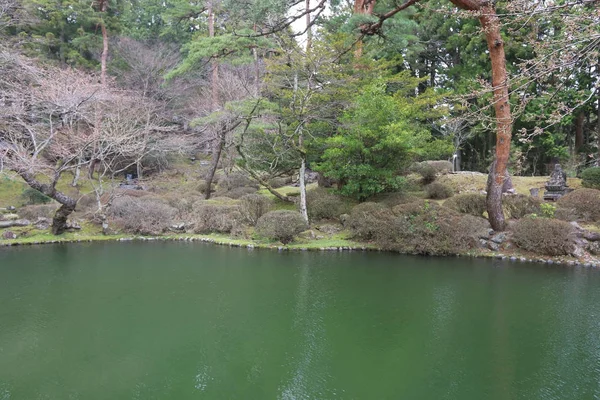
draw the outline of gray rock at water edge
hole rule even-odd
[[[12,239],[16,239],[17,237],[17,236],[14,232],[10,231],[7,231],[2,234],[2,238],[8,240]]]
[[[517,261],[517,258],[513,256],[511,256],[510,259],[510,261],[515,262]]]
[[[500,245],[492,241],[489,241],[487,244],[488,248],[493,251],[499,251],[500,249]]]
[[[493,236],[492,237],[490,240],[495,243],[500,244],[504,243],[507,239],[508,237],[506,233],[505,232],[501,232]]]
[[[28,226],[32,223],[28,220],[24,219],[20,219],[18,220],[4,221],[0,221],[0,229],[2,228],[19,227],[23,227]]]
[[[174,224],[169,227],[169,230],[175,232],[181,232],[185,230],[185,224],[183,223],[177,223],[179,224]]]
[[[600,255],[600,242],[591,242],[587,244],[587,249],[591,254],[596,255]]]
[[[34,227],[39,230],[48,230],[51,224],[51,220],[48,218],[42,217],[38,217],[38,218],[34,223]]]
[[[479,239],[480,248],[482,248],[487,249],[488,247],[488,240],[484,239]]]
[[[78,222],[74,221],[69,221],[68,220],[66,229],[69,230],[81,230],[82,228],[80,224]]]
[[[585,251],[582,247],[578,246],[575,246],[572,251],[571,254],[573,256],[577,258],[581,258],[585,256],[586,252]]]

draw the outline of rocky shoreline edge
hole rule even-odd
[[[371,246],[331,246],[327,247],[305,246],[287,246],[251,243],[243,243],[230,239],[187,235],[189,236],[130,236],[114,238],[105,237],[78,239],[60,239],[33,241],[6,241],[0,240],[0,247],[28,246],[35,245],[104,242],[128,242],[139,241],[143,242],[164,241],[193,242],[199,242],[228,247],[244,248],[250,251],[257,249],[274,250],[279,252],[292,251],[333,252],[385,252],[408,255],[415,254],[395,252]],[[436,255],[430,257],[459,257],[470,258],[493,259],[515,263],[531,263],[600,269],[600,262],[584,262],[577,260],[562,260],[546,257],[528,257],[509,255],[494,252],[469,253],[448,255]]]

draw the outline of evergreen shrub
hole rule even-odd
[[[587,188],[600,189],[600,167],[593,167],[585,169],[581,173],[582,185]]]

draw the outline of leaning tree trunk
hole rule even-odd
[[[213,151],[213,155],[210,168],[206,177],[206,187],[205,198],[206,200],[210,199],[212,183],[219,163],[222,151],[225,145],[226,139],[226,133],[224,129],[223,131],[219,132],[220,136],[215,148]]]
[[[68,204],[62,204],[60,208],[56,212],[53,218],[51,229],[54,235],[59,235],[65,232],[68,228],[67,219],[75,210],[76,205],[76,201],[73,201]]]
[[[60,173],[56,176],[54,181],[50,184],[44,184],[38,181],[31,173],[23,171],[16,171],[30,187],[38,191],[55,200],[62,206],[56,211],[51,228],[53,234],[59,235],[65,232],[68,228],[67,219],[75,210],[77,204],[77,200],[57,190],[56,187]]]

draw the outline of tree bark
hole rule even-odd
[[[501,23],[492,4],[483,0],[450,0],[453,4],[462,9],[480,12],[479,20],[486,37],[491,59],[493,95],[496,124],[496,141],[495,168],[493,168],[492,179],[488,180],[486,204],[489,221],[493,229],[497,231],[503,231],[506,225],[502,207],[502,191],[507,169],[510,150],[512,127],[512,119],[509,101],[508,84],[508,77],[506,67],[506,60],[503,41],[501,35]]]
[[[222,151],[225,146],[226,138],[226,134],[225,129],[218,133],[220,136],[215,148],[213,151],[213,156],[211,162],[211,166],[208,173],[206,177],[206,187],[205,198],[206,200],[210,199],[212,183],[216,172]]]
[[[211,63],[211,105],[213,111],[217,109],[219,104],[218,91],[218,64],[214,59]],[[211,38],[215,36],[215,17],[213,5],[213,1],[210,1],[208,7],[208,33]]]
[[[354,14],[372,15],[376,0],[355,0],[354,5]],[[358,40],[356,44],[356,48],[354,54],[355,58],[358,59],[362,57],[363,51],[363,44],[362,40]]]
[[[16,171],[30,187],[37,190],[60,203],[61,207],[56,211],[51,228],[53,234],[58,235],[64,233],[67,228],[67,220],[70,215],[75,209],[77,204],[77,200],[68,196],[57,190],[55,186],[58,181],[60,174],[57,174],[52,184],[43,184],[36,179],[33,174],[25,171]]]
[[[306,168],[306,161],[304,156],[302,157],[301,166],[299,172],[300,199],[300,212],[305,222],[308,224],[309,222],[307,211],[306,194],[305,176]]]
[[[575,151],[576,153],[580,151],[584,144],[584,129],[585,115],[583,111],[580,111],[577,115],[575,122]]]
[[[107,61],[109,48],[108,41],[108,35],[105,22],[101,18],[100,25],[103,42],[103,50],[101,56],[101,77],[100,75],[102,85],[106,85],[106,81]],[[102,0],[100,4],[100,11],[105,15],[107,10],[108,0]]]
[[[60,208],[56,212],[53,218],[52,227],[51,225],[51,230],[54,235],[59,235],[65,232],[68,227],[67,220],[70,215],[75,209],[76,203],[72,204],[62,204]]]

